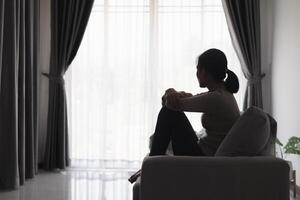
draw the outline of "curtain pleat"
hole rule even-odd
[[[17,21],[17,29],[18,27],[17,35],[17,39],[18,43],[16,49],[18,52],[15,54],[19,56],[19,62],[17,71],[18,75],[17,74],[18,82],[17,94],[18,106],[17,108],[18,112],[17,119],[18,125],[17,123],[18,131],[18,146],[19,168],[19,177],[20,185],[23,185],[25,181],[25,153],[26,149],[25,142],[25,132],[26,128],[25,121],[25,106],[26,108],[25,101],[26,101],[25,96],[25,86],[26,82],[25,75],[25,65],[27,58],[25,57],[26,53],[25,46],[25,9],[24,1],[17,1],[18,5],[17,7],[18,9],[17,16],[18,14]]]
[[[1,188],[15,188],[19,184],[18,159],[18,146],[17,141],[18,133],[17,106],[17,89],[18,87],[16,77],[16,72],[18,63],[16,53],[16,31],[17,33],[16,24],[16,12],[17,12],[15,0],[10,1],[6,0],[5,2],[3,26],[3,45],[2,60],[1,67],[2,65],[1,82],[0,105],[0,157],[1,161],[0,170],[0,182]],[[9,154],[6,152],[10,152]]]
[[[26,103],[25,112],[25,133],[33,133],[28,135],[25,139],[26,146],[25,153],[26,160],[25,173],[25,178],[32,178],[37,171],[37,160],[35,148],[37,143],[35,139],[36,137],[36,133],[34,127],[36,123],[36,109],[37,105],[35,99],[37,99],[37,96],[34,96],[34,91],[37,91],[37,86],[34,81],[37,77],[37,75],[35,66],[34,59],[37,59],[36,54],[34,54],[34,28],[33,24],[34,20],[34,15],[33,15],[35,7],[34,5],[35,1],[33,0],[26,0],[25,7],[25,28],[26,26],[25,38],[31,38],[26,40],[25,41],[25,53],[26,61],[25,63],[26,67],[24,72],[25,76],[25,85],[28,87],[25,87],[25,105]]]
[[[3,44],[3,36],[4,20],[4,7],[5,9],[4,5],[5,1],[4,0],[0,0],[0,94],[1,92],[1,80],[2,64],[2,60]]]
[[[67,108],[64,81],[63,76],[74,58],[79,47],[88,21],[94,0],[88,0],[84,1],[80,0],[53,0],[51,3],[51,13],[52,17],[51,28],[51,51],[50,74],[45,74],[49,79],[49,94],[48,117],[47,134],[45,156],[44,165],[46,169],[51,169],[58,168],[63,169],[69,165],[68,138]]]
[[[0,83],[1,88],[0,93],[0,184],[0,188],[16,188],[24,183],[26,179],[34,177],[37,171],[37,148],[36,129],[32,127],[37,124],[37,93],[36,78],[37,62],[33,60],[38,58],[33,54],[38,52],[36,48],[38,43],[34,35],[33,29],[37,29],[37,6],[38,0],[5,0],[0,3],[1,16],[0,21],[1,30],[0,40],[3,39],[0,44],[2,51],[0,51],[0,56],[3,60],[0,63],[1,74]]]
[[[40,0],[34,0],[30,1],[33,3],[34,8],[34,14],[31,13],[31,18],[33,18],[34,22],[34,24],[32,28],[33,35],[32,36],[34,39],[32,44],[34,48],[33,49],[33,69],[32,74],[33,78],[32,80],[33,88],[32,86],[33,93],[32,97],[33,99],[32,104],[33,102],[33,109],[32,109],[34,114],[33,117],[33,134],[32,141],[34,145],[33,150],[32,148],[33,154],[31,155],[33,158],[33,163],[34,168],[31,169],[32,174],[36,174],[38,171],[38,133],[39,127],[38,129],[39,121],[38,115],[39,111],[39,103],[38,99],[39,95],[39,88],[38,86],[40,74],[39,65],[40,59],[39,61],[40,53],[39,55],[40,27],[39,28],[40,20]]]
[[[261,79],[266,75],[261,73],[261,52],[260,29],[260,0],[245,0],[241,1],[231,0],[222,0],[224,10],[229,30],[232,40],[234,46],[241,63],[242,70],[247,80],[247,86],[244,101],[243,110],[245,110],[251,106],[255,106],[263,108],[262,97],[262,88]]]

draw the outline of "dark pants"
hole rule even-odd
[[[201,149],[197,143],[198,139],[187,117],[183,112],[175,111],[169,109],[164,106],[161,109],[158,115],[155,131],[149,156],[161,155],[165,155],[169,143],[171,140],[174,155],[197,156],[205,156]]]

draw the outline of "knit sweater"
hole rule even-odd
[[[213,156],[224,138],[240,115],[240,111],[236,101],[233,94],[224,89],[217,89],[217,90],[201,93],[193,96],[180,99],[179,103],[181,111],[194,112],[201,112],[203,113],[201,121],[204,129],[205,134],[203,134],[198,142],[203,152],[208,156]]]

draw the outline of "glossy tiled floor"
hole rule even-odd
[[[34,179],[27,181],[25,185],[14,191],[4,191],[0,192],[0,200],[132,200],[132,185],[127,180],[128,176],[133,172],[123,171],[98,171],[71,170],[63,172],[40,172]],[[299,195],[296,200],[300,199]],[[295,200],[292,197],[291,200]]]
[[[132,172],[112,171],[66,171],[64,172],[41,172],[33,179],[26,182],[25,185],[14,191],[4,191],[0,192],[0,199],[3,200],[132,200],[132,185],[126,180]]]

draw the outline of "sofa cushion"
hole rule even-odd
[[[267,143],[264,148],[259,154],[261,156],[275,156],[275,146],[277,135],[277,123],[275,119],[271,116],[268,114],[267,114],[270,124],[270,136]]]
[[[267,143],[270,136],[270,123],[267,114],[263,112],[260,108],[252,106],[245,111],[236,122],[228,133],[218,149],[215,156],[254,156],[259,155],[264,148]]]

